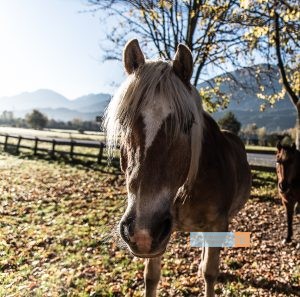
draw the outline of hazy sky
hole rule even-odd
[[[99,15],[95,16],[91,13],[81,11],[87,10],[86,2],[79,0],[0,0],[0,97],[14,95],[26,91],[32,91],[42,88],[52,89],[71,99],[90,93],[113,92],[112,82],[121,82],[123,78],[123,69],[120,62],[102,62],[102,55],[99,45],[105,37],[104,30],[99,21]]]

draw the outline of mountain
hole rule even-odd
[[[225,110],[219,110],[211,115],[217,120],[222,117],[223,117],[226,112],[232,111],[243,126],[254,123],[256,123],[258,127],[266,127],[268,131],[282,130],[294,127],[296,119],[296,110],[287,95],[279,101],[275,103],[274,107],[267,106],[264,112],[260,111],[261,104],[268,102],[257,97],[257,93],[262,93],[260,88],[264,88],[264,93],[268,94],[272,94],[281,90],[281,86],[278,81],[280,76],[277,67],[260,64],[252,67],[239,69],[225,74],[210,80],[198,85],[199,89],[216,85],[215,84],[215,79],[220,79],[224,80],[220,89],[223,93],[232,95],[229,105]],[[259,71],[259,76],[254,74]]]
[[[211,115],[217,120],[227,112],[232,111],[243,126],[249,124],[256,123],[258,127],[266,127],[268,131],[281,130],[294,127],[296,118],[296,112],[294,107],[290,100],[286,97],[275,104],[274,108],[268,107],[264,112],[260,112],[260,105],[265,102],[257,97],[257,93],[263,88],[267,94],[271,94],[281,89],[279,82],[279,72],[275,66],[270,67],[264,64],[260,64],[252,67],[244,68],[229,72],[198,85],[198,89],[214,86],[216,80],[222,79],[221,92],[228,94],[232,94],[231,100],[227,109],[217,111]],[[23,117],[33,109],[39,109],[49,117],[56,120],[69,121],[75,118],[79,118],[83,120],[94,120],[96,116],[102,115],[111,98],[110,94],[90,94],[71,100],[51,90],[42,89],[31,93],[27,92],[11,97],[4,97],[0,98],[0,113],[5,110],[13,111],[14,115],[18,117]],[[255,74],[259,71],[259,77]]]
[[[109,94],[90,94],[78,98],[70,102],[69,108],[76,110],[79,110],[83,112],[100,111],[101,111],[102,114],[109,102],[111,97]]]
[[[25,92],[15,96],[8,97],[4,97],[0,98],[0,110],[26,110],[36,108],[42,108],[53,107],[51,108],[67,107],[69,100],[63,96],[51,90],[41,89],[34,92]]]
[[[75,118],[79,118],[83,120],[94,120],[97,115],[102,115],[105,108],[108,104],[111,96],[108,94],[90,94],[71,100],[54,91],[45,89],[41,89],[34,92],[27,92],[14,96],[0,98],[0,112],[6,110],[13,111],[15,117],[23,117],[34,109],[38,109],[49,117],[56,120],[69,121]]]

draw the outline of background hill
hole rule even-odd
[[[0,98],[0,111],[8,110],[9,111],[13,111],[15,117],[23,117],[33,109],[38,109],[50,118],[63,121],[69,121],[75,118],[79,118],[83,120],[94,120],[96,116],[101,115],[108,104],[111,96],[108,94],[91,94],[80,97],[74,100],[70,100],[58,93],[51,90],[42,89],[34,92],[30,92],[22,93],[18,95],[10,97],[4,97]]]
[[[296,110],[295,108],[287,96],[275,104],[274,107],[267,106],[264,112],[260,112],[260,106],[267,101],[258,98],[257,93],[261,93],[260,86],[263,86],[265,94],[271,94],[282,89],[278,81],[280,76],[279,72],[275,66],[270,68],[267,65],[261,64],[248,68],[244,68],[220,76],[224,79],[231,78],[230,80],[224,82],[221,87],[222,92],[232,94],[231,100],[227,109],[215,112],[213,116],[216,120],[223,116],[226,112],[231,111],[235,114],[237,118],[242,124],[242,126],[249,124],[256,123],[258,127],[265,126],[268,131],[284,130],[295,126],[296,116]],[[212,79],[197,86],[200,87],[214,86],[214,79]],[[260,71],[259,77],[255,77],[254,73],[258,68]]]
[[[285,98],[276,103],[274,108],[268,107],[264,112],[260,112],[260,107],[265,101],[258,98],[256,94],[260,91],[262,85],[266,93],[271,94],[281,89],[278,82],[279,74],[276,67],[269,68],[267,65],[261,64],[249,68],[245,68],[230,72],[221,76],[226,81],[222,83],[221,91],[225,93],[231,93],[232,97],[228,108],[214,113],[213,118],[218,119],[224,115],[227,111],[232,111],[243,126],[254,123],[259,127],[265,126],[268,131],[282,130],[294,127],[296,117],[296,111],[289,99]],[[15,117],[23,117],[33,109],[38,109],[50,118],[63,121],[70,121],[75,118],[79,118],[82,120],[95,120],[95,116],[102,115],[111,97],[110,95],[101,93],[82,96],[74,100],[70,100],[58,93],[51,90],[41,89],[34,92],[28,92],[10,97],[4,97],[0,98],[0,112],[6,110],[13,111]],[[214,86],[214,78],[199,85],[198,88],[205,87]],[[257,78],[253,73],[259,69],[261,77]],[[229,80],[225,79],[232,78]]]

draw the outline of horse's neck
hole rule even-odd
[[[223,135],[219,127],[215,121],[209,114],[205,112],[204,115],[204,121],[203,140],[203,144],[208,147],[209,150],[219,149],[219,147],[214,147],[220,142],[222,142],[224,136]]]
[[[202,151],[200,159],[200,166],[204,164],[208,164],[215,163],[221,156],[224,143],[224,137],[219,127],[212,117],[208,114],[205,111],[204,116],[204,126],[202,144]]]

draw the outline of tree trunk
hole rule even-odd
[[[288,81],[288,77],[286,71],[283,60],[280,45],[281,47],[280,31],[279,14],[275,10],[274,15],[274,23],[275,35],[274,39],[275,43],[275,49],[278,62],[278,66],[281,76],[283,84],[283,85],[289,96],[297,111],[296,128],[296,146],[299,151],[300,149],[300,101],[299,94],[296,94],[296,93],[293,89],[290,82]]]

